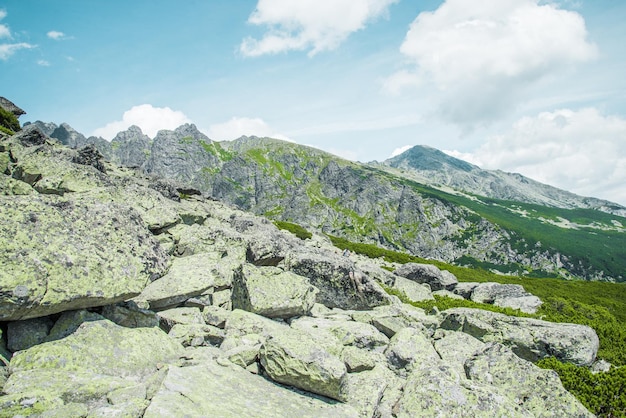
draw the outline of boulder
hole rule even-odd
[[[204,325],[204,320],[202,314],[199,308],[185,307],[175,308],[159,312],[158,315],[160,322],[160,326],[164,331],[168,332],[177,324],[197,324]]]
[[[469,300],[474,289],[481,284],[477,282],[459,282],[453,287],[452,292],[464,298]]]
[[[446,290],[452,290],[459,282],[453,274],[445,270],[441,270],[434,265],[414,263],[406,263],[395,270],[396,275],[412,280],[418,283],[428,284],[433,291],[445,289]]]
[[[222,342],[225,335],[223,330],[210,325],[193,323],[189,324],[176,323],[169,331],[168,335],[181,344],[186,347],[189,346],[214,345],[219,346]]]
[[[111,321],[121,326],[132,328],[145,327],[158,327],[160,322],[158,316],[155,312],[145,309],[140,308],[134,301],[127,301],[113,305],[109,305],[102,308],[102,316]]]
[[[525,291],[524,286],[513,284],[502,284],[489,282],[480,284],[474,288],[471,294],[471,300],[475,302],[493,304],[502,307],[507,307],[520,310],[527,313],[535,313],[542,304],[542,301],[537,297]]]
[[[497,313],[477,309],[463,308],[453,308],[442,312],[442,320],[441,327],[445,329],[465,332],[484,342],[499,342],[511,348],[515,354],[526,360],[534,362],[540,359],[553,356],[563,362],[567,362],[582,366],[590,366],[595,360],[599,345],[598,337],[591,327],[575,324],[555,323],[529,318],[512,317]]]
[[[158,372],[158,365],[172,361],[182,354],[182,347],[157,328],[124,328],[106,320],[84,322],[73,334],[62,339],[41,344],[14,354],[10,364],[11,374],[3,389],[5,396],[0,397],[0,410],[8,416],[40,414],[44,412],[51,416],[61,416],[74,408],[73,404],[82,404],[90,411],[102,407],[110,407],[108,395],[114,396],[120,390],[132,390]],[[146,390],[140,391],[135,401],[140,403],[146,400]]]
[[[302,317],[291,322],[291,327],[314,335],[320,330],[328,331],[331,334],[344,346],[354,346],[360,348],[365,348],[371,350],[383,349],[389,342],[389,338],[379,331],[372,325],[365,323],[348,320],[336,320],[321,318]]]
[[[323,254],[311,251],[304,251],[290,254],[285,263],[291,271],[301,276],[308,278],[311,284],[320,290],[316,301],[331,308],[336,307],[344,309],[369,309],[375,306],[385,305],[389,303],[389,297],[379,285],[359,271],[354,269],[352,262],[348,259],[332,253]]]
[[[44,342],[52,327],[53,323],[49,318],[46,317],[42,318],[38,318],[9,322],[7,325],[7,349],[14,352],[21,350],[27,349],[40,343]]]
[[[138,303],[145,302],[149,304],[150,309],[162,309],[179,305],[193,297],[201,295],[216,288],[223,288],[232,284],[216,271],[216,267],[222,259],[223,252],[217,251],[196,254],[186,257],[174,257],[170,269],[163,277],[148,284],[144,290],[134,300]]]
[[[273,418],[293,417],[310,418],[322,417],[345,418],[356,418],[360,416],[352,406],[320,399],[301,392],[293,391],[250,373],[236,366],[227,367],[208,361],[198,365],[189,367],[170,367],[166,378],[144,414],[144,418],[179,417],[214,417],[235,418],[244,417]]]
[[[347,372],[345,365],[339,358],[327,352],[311,338],[306,334],[292,330],[291,332],[278,333],[273,335],[265,341],[260,351],[260,363],[269,377],[277,382],[289,385],[314,393],[338,400],[344,400],[341,390],[342,380]]]
[[[418,283],[412,280],[407,279],[403,277],[396,277],[394,283],[392,287],[397,290],[405,294],[408,299],[414,302],[418,302],[426,300],[434,300],[430,287],[426,285]]]
[[[38,195],[29,197],[16,196],[12,197],[0,196],[0,241],[4,250],[0,255],[0,320],[7,321],[40,317],[68,310],[107,305],[130,298],[139,294],[148,282],[162,275],[168,265],[168,257],[144,226],[138,214],[129,207],[85,198],[71,200],[63,197]]]
[[[426,366],[436,364],[440,361],[440,357],[434,348],[432,342],[420,330],[413,328],[405,328],[395,334],[385,352],[388,362],[396,369],[409,369],[422,365]]]
[[[477,352],[483,350],[486,344],[468,334],[461,332],[446,331],[440,330],[443,331],[433,343],[435,349],[441,358],[443,362],[453,368],[460,376],[465,377],[465,368],[464,370],[465,361]]]
[[[270,318],[286,318],[308,314],[314,304],[318,290],[305,278],[291,272],[286,272],[276,267],[255,267],[250,264],[245,264],[235,271],[232,292],[232,308],[241,309]]]
[[[571,393],[564,389],[558,376],[553,370],[544,370],[516,356],[509,348],[497,343],[491,343],[469,358],[465,364],[465,370],[468,378],[475,382],[487,385],[511,402],[517,404],[532,416],[573,417],[594,417]]]
[[[342,392],[348,404],[353,405],[358,411],[360,417],[373,417],[385,392],[388,387],[394,387],[400,380],[394,373],[383,364],[379,364],[370,370],[357,373],[348,374],[345,378],[342,388]]]

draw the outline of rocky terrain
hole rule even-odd
[[[193,187],[108,162],[93,145],[68,148],[32,126],[14,136],[0,139],[0,392],[0,417],[162,417],[166,416],[281,417],[467,417],[583,417],[592,416],[562,385],[555,372],[538,368],[532,362],[547,357],[582,366],[591,366],[597,357],[598,337],[593,329],[580,325],[555,323],[466,308],[424,311],[389,295],[384,289],[396,289],[412,300],[432,299],[434,294],[474,300],[534,312],[542,302],[519,286],[490,283],[459,283],[452,274],[427,264],[381,265],[382,261],[355,255],[345,256],[318,232],[305,241],[275,227],[270,221],[214,199],[227,184],[214,183],[210,195]],[[159,144],[204,148],[212,143],[177,139],[190,132],[163,132]],[[157,156],[152,151],[141,165],[170,169],[171,156]],[[339,189],[335,170],[352,170],[351,166],[328,163],[323,177]],[[427,200],[411,194],[403,205],[421,204]],[[221,149],[223,161],[235,148]],[[186,174],[197,180],[202,175],[190,169]],[[142,156],[127,150],[129,162]],[[195,156],[209,160],[213,152]]]
[[[622,217],[626,209],[606,201],[584,198],[513,175],[485,171],[432,149],[415,148],[381,165],[353,163],[316,149],[268,138],[244,137],[232,142],[213,142],[192,125],[184,125],[173,131],[163,130],[153,139],[148,138],[137,126],[121,132],[110,142],[94,137],[86,138],[66,124],[57,125],[34,122],[35,126],[72,148],[92,144],[109,160],[124,166],[140,168],[143,172],[188,184],[207,195],[245,210],[274,219],[293,222],[332,235],[389,248],[407,251],[422,258],[491,269],[501,273],[544,277],[551,276],[620,282],[626,280],[626,218]],[[480,198],[481,194],[516,200],[499,200]],[[453,191],[450,186],[473,192]],[[441,191],[445,184],[449,192]]]

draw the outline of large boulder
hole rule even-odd
[[[209,361],[188,367],[170,367],[166,378],[144,414],[144,418],[179,417],[212,417],[237,418],[241,417],[276,418],[290,417],[309,418],[325,417],[342,418],[356,418],[360,416],[354,408],[345,404],[330,402],[299,392],[290,390],[235,366],[222,366],[215,362]]]
[[[433,300],[434,298],[431,290],[428,285],[421,284],[403,277],[396,277],[392,287],[397,290],[403,293],[410,300],[414,302],[418,302],[426,300]]]
[[[11,374],[3,389],[5,396],[0,397],[0,410],[8,416],[21,415],[28,416],[45,412],[51,416],[63,416],[74,403],[83,404],[83,408],[90,410],[109,407],[111,399],[118,398],[121,390],[136,393],[118,404],[119,408],[131,410],[131,405],[138,405],[141,412],[147,405],[147,386],[161,365],[177,359],[183,352],[182,347],[157,328],[124,328],[105,320],[84,323],[72,334],[62,339],[41,344],[14,354],[10,363]]]
[[[3,209],[0,213],[0,271],[0,320],[7,321],[40,317],[67,310],[107,305],[139,295],[148,282],[159,277],[164,273],[168,263],[168,257],[146,228],[138,214],[127,206],[85,198],[69,199],[61,196],[0,196],[0,205]]]
[[[318,291],[307,279],[292,272],[286,272],[277,267],[255,267],[250,264],[245,264],[235,271],[233,283],[232,298],[232,308],[237,309],[242,309],[270,318],[286,318],[308,314],[315,302]]]
[[[325,253],[304,250],[289,254],[285,261],[288,268],[294,273],[308,278],[311,284],[320,290],[317,301],[331,308],[335,307],[345,309],[369,309],[376,306],[389,304],[389,297],[377,283],[355,268],[354,264],[348,259],[329,252]]]
[[[467,377],[473,381],[492,387],[495,391],[512,402],[519,404],[523,411],[527,411],[534,416],[571,417],[594,417],[571,393],[564,389],[558,376],[555,371],[541,369],[533,364],[518,357],[508,348],[498,343],[491,343],[482,350],[476,353],[465,362],[465,369]]]
[[[554,356],[561,361],[583,366],[589,366],[594,362],[599,346],[598,336],[591,327],[575,324],[555,323],[529,318],[512,317],[497,313],[477,309],[463,308],[453,308],[442,312],[442,320],[441,327],[445,329],[465,332],[484,342],[499,342],[509,347],[520,357],[533,362],[543,358]]]
[[[347,372],[346,366],[339,358],[329,353],[306,334],[292,330],[292,331],[273,335],[265,341],[260,351],[260,362],[268,376],[272,379],[283,384],[291,385],[304,390],[338,400],[344,400],[341,390],[342,380]]]
[[[457,285],[458,281],[454,275],[446,270],[441,270],[434,265],[415,263],[406,263],[396,269],[394,274],[416,282],[429,285],[432,291],[441,290],[452,290]]]
[[[489,282],[487,283],[481,283],[472,290],[470,297],[473,302],[493,304],[500,307],[507,307],[520,310],[527,313],[535,313],[542,304],[542,302],[538,297],[526,292],[523,286],[514,284],[502,284]]]

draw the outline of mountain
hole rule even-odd
[[[433,186],[431,182],[421,181],[388,165],[354,163],[310,147],[268,138],[245,137],[229,142],[213,142],[192,125],[184,125],[173,131],[161,130],[151,142],[136,127],[122,133],[110,143],[98,138],[88,138],[102,153],[114,162],[139,167],[147,173],[172,179],[188,184],[215,198],[272,219],[293,222],[331,235],[408,252],[419,257],[525,276],[581,278],[589,280],[624,281],[626,268],[626,218],[584,206],[574,208],[575,198],[571,196],[567,208],[531,202],[561,195],[553,188],[528,181],[530,191],[524,199],[508,200],[482,196]],[[431,149],[419,149],[422,167],[445,176],[454,173],[466,173],[467,179],[482,178],[498,179],[495,175]],[[610,207],[619,212],[619,205],[606,203],[603,207]],[[473,180],[479,188],[488,182]],[[523,187],[517,187],[516,194],[522,193]]]
[[[570,209],[583,208],[594,209],[621,216],[626,216],[626,208],[613,202],[589,197],[583,197],[536,181],[517,173],[507,173],[502,171],[483,170],[476,166],[448,155],[431,147],[418,145],[413,147],[401,154],[376,165],[381,168],[388,167],[398,169],[401,175],[411,178],[421,183],[433,186],[444,186],[470,194],[499,199],[516,201],[553,207]]]

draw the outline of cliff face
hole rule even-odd
[[[590,366],[596,359],[599,337],[588,326],[554,323],[467,308],[425,311],[388,294],[382,286],[400,290],[411,300],[433,299],[434,289],[451,297],[477,299],[534,313],[541,301],[518,286],[487,283],[461,286],[451,273],[423,264],[394,265],[356,255],[342,256],[324,235],[316,234],[305,240],[278,229],[269,221],[203,195],[191,187],[110,163],[91,145],[71,150],[31,127],[10,138],[0,137],[0,319],[0,416],[121,416],[138,417],[189,416],[328,417],[491,416],[592,416],[573,395],[565,390],[555,372],[537,367],[531,362],[548,357],[581,366]],[[463,210],[448,207],[392,181],[374,181],[380,174],[314,151],[305,165],[299,148],[286,147],[281,160],[269,160],[257,148],[272,141],[239,141],[226,149],[202,139],[193,142],[186,127],[179,132],[167,132],[153,141],[168,150],[204,150],[199,161],[219,160],[221,170],[251,186],[246,204],[261,204],[266,193],[294,192],[316,180],[319,188],[305,194],[314,209],[312,219],[328,219],[330,226],[344,209],[327,209],[352,197],[367,196],[366,203],[354,203],[344,220],[377,208],[369,200],[378,193],[395,193],[409,215],[414,207],[439,213],[435,216],[467,216]],[[232,177],[217,177],[187,168],[179,172],[228,197]],[[145,164],[167,171],[174,167],[150,155]],[[276,184],[262,179],[264,171],[292,181]],[[245,171],[235,171],[235,159],[257,161]],[[300,169],[296,177],[285,169],[291,162]],[[142,157],[130,151],[123,155]]]
[[[622,281],[626,267],[626,220],[620,215],[625,209],[609,202],[577,196],[530,180],[517,175],[485,171],[432,149],[418,147],[381,165],[353,163],[315,149],[269,138],[244,137],[232,142],[214,143],[191,125],[185,125],[173,131],[161,131],[151,142],[136,128],[119,134],[111,143],[95,138],[87,139],[113,161],[140,168],[147,173],[184,182],[216,198],[261,215],[293,222],[352,240],[405,250],[421,257],[492,269],[505,273]]]

